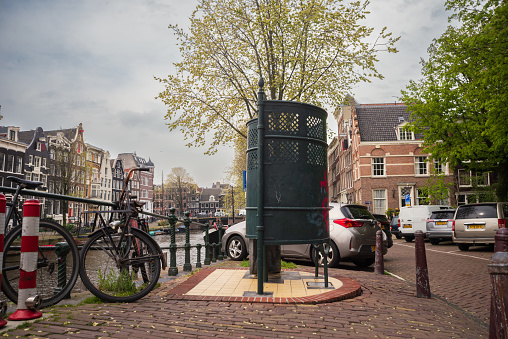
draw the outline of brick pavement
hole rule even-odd
[[[426,243],[426,253],[431,293],[468,312],[479,321],[484,323],[484,326],[488,326],[490,311],[490,292],[491,284],[488,272],[488,265],[490,258],[493,254],[487,247],[479,248],[477,254],[473,251],[463,252],[458,250],[456,245],[441,244],[436,246]],[[408,244],[403,240],[394,240],[394,246],[390,248],[385,260],[385,270],[394,273],[399,276],[414,284],[416,280],[414,252],[414,242]]]
[[[479,338],[488,336],[488,331],[465,312],[439,299],[426,299],[416,298],[414,288],[407,282],[388,275],[375,275],[372,270],[352,271],[341,269],[331,269],[331,273],[358,281],[362,286],[363,294],[358,297],[337,302],[312,305],[295,305],[283,304],[172,300],[168,292],[189,278],[183,277],[164,283],[160,287],[138,302],[129,304],[90,304],[66,307],[62,306],[43,311],[54,314],[25,328],[3,333],[3,336],[23,336],[36,338],[95,338],[104,337],[119,338],[134,337],[145,338],[199,337],[272,338],[331,337],[384,338],[388,337],[405,338]],[[221,267],[238,267],[232,262],[225,262]]]

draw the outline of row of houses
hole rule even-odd
[[[162,194],[160,185],[154,185],[154,176],[155,166],[153,162],[134,153],[122,153],[113,158],[108,151],[84,141],[84,130],[81,123],[75,128],[45,131],[40,126],[34,130],[22,131],[17,126],[0,126],[0,186],[16,187],[7,177],[12,176],[44,183],[38,190],[50,193],[73,196],[108,202],[118,201],[123,185],[124,179],[130,168],[147,167],[149,171],[135,172],[130,182],[129,190],[143,203],[145,211],[161,214],[169,214],[169,207],[177,207],[180,215],[188,209],[194,214],[202,214],[211,215],[222,209],[225,202],[223,198],[227,187],[218,183],[211,188],[199,188],[195,185],[186,185],[183,190],[172,187],[166,187],[166,194]],[[106,208],[95,205],[43,198],[38,198],[42,206],[43,217],[52,218],[59,222],[64,222],[64,214],[71,221],[78,219],[84,211],[102,209]]]
[[[423,137],[410,131],[406,126],[410,121],[410,114],[405,105],[400,103],[378,104],[359,104],[350,96],[350,104],[338,108],[334,113],[338,126],[338,136],[333,139],[328,148],[328,181],[330,201],[367,205],[372,212],[384,214],[388,209],[395,210],[407,205],[438,204],[453,206],[482,201],[482,195],[477,191],[477,187],[487,187],[491,185],[492,173],[473,173],[460,168],[451,168],[446,164],[434,159],[422,149]],[[429,196],[428,186],[440,179],[440,185],[445,188],[444,194],[437,196]]]

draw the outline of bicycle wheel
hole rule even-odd
[[[76,282],[79,271],[79,252],[75,241],[70,233],[58,224],[45,221],[40,221],[39,230],[37,269],[36,281],[37,283],[37,293],[42,299],[40,307],[42,308],[56,304],[66,297],[70,297],[70,292]],[[21,225],[9,231],[4,241],[3,268],[1,286],[3,292],[14,303],[18,302],[19,275],[21,248]]]
[[[159,253],[151,238],[141,231],[136,229],[131,229],[132,237],[126,236],[111,229],[102,229],[92,235],[82,248],[80,255],[80,275],[83,282],[90,292],[101,299],[110,302],[130,302],[140,299],[150,292],[156,285],[160,276],[161,264]]]

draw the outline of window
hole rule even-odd
[[[33,173],[32,178],[33,181],[39,181],[39,174],[37,173]]]
[[[414,135],[411,131],[404,127],[399,127],[399,140],[414,140]]]
[[[31,178],[31,173],[25,173],[25,180],[29,180],[30,182]]]
[[[385,174],[385,162],[384,164],[385,159],[383,158],[372,158],[372,176],[384,176]]]
[[[373,212],[377,214],[384,214],[386,211],[386,190],[384,189],[375,189],[377,190],[373,190]]]
[[[41,151],[42,147],[41,148],[41,144],[42,143],[38,142],[36,144],[36,149],[37,151]]]
[[[0,153],[0,171],[3,171],[4,169],[5,158],[5,154],[4,153]]]
[[[428,195],[428,191],[424,189],[417,189],[416,192],[417,196],[416,197],[416,205],[427,205],[429,204]]]
[[[18,157],[20,156],[16,157],[15,169],[15,173],[21,173],[22,171],[22,157]]]
[[[39,157],[35,157],[34,160],[35,160],[34,162],[34,166],[37,168],[39,168],[41,164],[41,158]]]
[[[460,169],[458,170],[459,182],[459,186],[471,186],[471,176],[470,172],[462,169]]]
[[[416,157],[415,158],[415,174],[418,175],[428,175],[427,166],[426,156],[418,156]]]
[[[444,173],[443,169],[443,165],[437,160],[434,160],[434,172],[437,174],[442,174]]]
[[[53,149],[52,148],[49,152],[49,156],[51,160],[54,160],[55,158],[55,153]]]
[[[489,184],[489,172],[485,172],[483,173],[479,173],[476,175],[477,185],[480,186],[488,186]]]
[[[8,155],[7,157],[7,161],[5,171],[8,172],[14,172],[14,155]]]
[[[42,166],[46,168],[47,166],[47,160],[48,159],[44,158],[42,160]]]

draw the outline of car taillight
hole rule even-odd
[[[363,222],[361,222],[353,220],[346,218],[342,219],[337,219],[332,221],[335,223],[341,225],[347,228],[352,227],[361,227],[363,226]]]
[[[455,220],[453,220],[452,225],[452,230],[454,233],[455,229]]]
[[[506,223],[505,219],[498,219],[498,227],[501,228],[506,228]]]
[[[400,219],[398,219],[398,227],[400,230]]]

